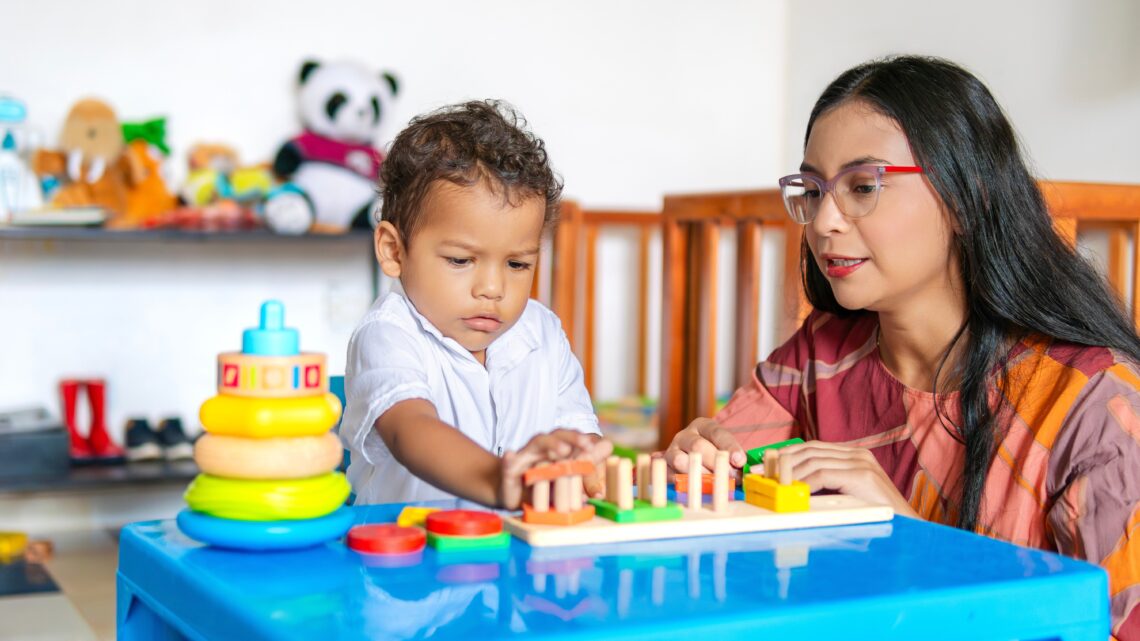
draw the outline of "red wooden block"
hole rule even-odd
[[[537,466],[525,472],[523,477],[524,485],[530,485],[538,481],[547,481],[566,476],[575,475],[585,476],[592,474],[596,471],[592,462],[584,460],[575,460],[573,461],[563,461],[556,463]]]
[[[347,535],[347,546],[356,551],[369,554],[379,554],[392,555],[412,553],[423,549],[426,543],[426,536],[422,529],[411,527],[402,527],[391,524],[379,524],[377,525],[364,525],[353,527]]]
[[[442,510],[428,515],[425,523],[427,531],[436,534],[452,536],[481,536],[497,534],[502,531],[502,519],[494,513],[474,510]]]
[[[595,515],[595,507],[591,504],[585,505],[582,509],[568,512],[558,512],[551,510],[540,513],[528,504],[523,504],[523,519],[524,523],[566,526],[578,524],[591,520]]]

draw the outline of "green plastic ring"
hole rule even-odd
[[[184,498],[191,509],[220,518],[251,521],[293,520],[317,518],[331,513],[343,505],[351,491],[350,484],[341,472],[330,473],[308,478],[287,480],[255,480],[231,479],[200,473],[187,489]]]

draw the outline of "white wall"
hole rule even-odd
[[[843,70],[869,59],[893,53],[912,53],[943,56],[967,67],[985,82],[1012,120],[1037,171],[1042,179],[1140,183],[1140,69],[1140,3],[1130,0],[964,0],[957,2],[907,2],[868,0],[853,4],[822,0],[799,0],[789,3],[787,114],[788,145],[785,151],[786,173],[792,173],[802,158],[803,135],[811,108],[823,88]]]
[[[49,0],[6,11],[0,49],[0,90],[26,100],[32,125],[53,143],[70,103],[85,95],[102,96],[128,121],[166,115],[179,176],[188,145],[196,141],[227,141],[249,162],[269,160],[280,143],[297,131],[291,95],[299,63],[306,58],[351,58],[398,74],[403,93],[387,116],[386,142],[412,114],[468,98],[503,97],[518,105],[547,143],[555,166],[566,179],[566,194],[589,206],[659,208],[663,193],[749,187],[778,172],[781,165],[785,36],[783,0],[690,3],[679,1],[540,3],[511,0],[487,2],[236,2],[228,1],[83,3]],[[127,416],[180,414],[193,424],[198,405],[212,393],[214,354],[237,347],[241,330],[255,321],[257,303],[272,295],[286,300],[288,322],[302,330],[302,348],[329,352],[332,370],[340,370],[350,328],[369,302],[368,249],[343,245],[149,244],[5,241],[0,250],[0,408],[32,403],[56,408],[56,381],[63,375],[90,373],[108,377],[110,419],[117,430]],[[606,380],[602,396],[628,391]],[[629,338],[602,339],[632,345]]]

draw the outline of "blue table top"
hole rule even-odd
[[[339,543],[294,552],[246,553],[207,548],[181,535],[172,521],[142,522],[125,527],[120,538],[120,600],[129,592],[192,638],[225,639],[462,639],[531,636],[546,638],[679,638],[760,631],[778,638],[801,637],[858,639],[1029,638],[1107,639],[1109,632],[1106,574],[1097,567],[1045,552],[1022,548],[939,525],[898,517],[879,524],[605,545],[538,549],[515,540],[508,551],[441,554],[428,547],[417,564],[384,568],[377,557],[362,557]],[[353,507],[357,523],[393,522],[402,505]]]

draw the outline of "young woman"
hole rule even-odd
[[[1039,190],[1022,159],[1012,127],[985,86],[964,69],[938,58],[898,57],[857,66],[834,80],[817,101],[808,123],[802,172],[780,180],[789,215],[804,227],[803,280],[813,311],[796,334],[757,367],[752,383],[740,389],[716,419],[699,419],[677,435],[666,454],[675,470],[688,472],[688,452],[700,451],[708,462],[714,449],[730,449],[735,466],[744,464],[743,449],[799,435],[809,442],[781,451],[794,475],[816,490],[828,489],[891,505],[899,514],[951,524],[1016,543],[1052,550],[1100,564],[1109,572],[1114,635],[1123,640],[1140,640],[1140,456],[1140,338],[1100,275],[1057,236]]]

